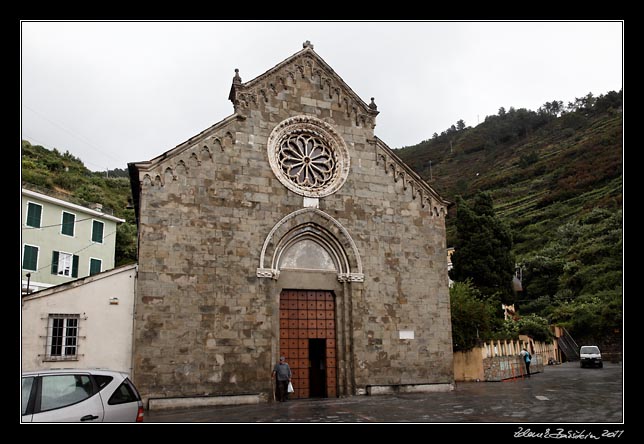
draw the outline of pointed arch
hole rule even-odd
[[[152,179],[150,175],[149,174],[145,174],[143,177],[143,179],[141,180],[143,187],[148,187],[152,186]]]
[[[188,169],[184,161],[185,160],[179,160],[179,162],[177,164],[175,169],[177,173],[177,175],[186,175],[188,171]]]
[[[203,161],[213,160],[211,151],[209,147],[205,144],[201,147],[200,154],[200,160]]]
[[[175,180],[175,176],[173,171],[171,167],[167,167],[164,172],[164,178],[163,182],[165,186],[171,183]]]
[[[299,242],[306,240],[313,242],[325,250],[332,259],[340,282],[364,282],[364,277],[360,255],[355,243],[344,226],[331,216],[317,208],[303,208],[284,217],[271,229],[264,242],[260,256],[260,261],[256,276],[277,279],[280,272],[281,260],[284,253]]]

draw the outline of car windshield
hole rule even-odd
[[[582,346],[580,352],[582,354],[598,354],[600,353],[598,347],[594,346]]]

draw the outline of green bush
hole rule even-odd
[[[553,335],[549,327],[548,320],[535,314],[532,314],[520,317],[517,322],[519,334],[527,335],[538,341],[547,342],[552,340]]]
[[[469,280],[464,282],[455,282],[450,289],[450,299],[452,323],[452,339],[454,351],[466,351],[477,345],[479,341],[492,338],[494,322],[496,308],[494,302],[485,301],[481,300],[481,293]]]

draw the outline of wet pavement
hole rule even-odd
[[[605,362],[603,369],[581,369],[577,362],[545,367],[544,372],[535,374],[528,378],[499,382],[478,382],[457,383],[454,391],[442,393],[406,394],[378,396],[354,396],[345,398],[293,400],[283,403],[272,403],[256,405],[225,406],[146,412],[145,422],[205,423],[523,423],[607,423],[616,424],[623,423],[623,373],[621,364]]]

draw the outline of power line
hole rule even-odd
[[[88,245],[70,254],[75,255],[80,252],[85,250],[96,244],[97,243],[93,242]],[[51,267],[52,263],[50,263],[37,269],[35,272],[39,272],[40,271]],[[104,236],[103,235],[103,239],[115,234],[116,230]],[[33,270],[30,271],[33,272]]]
[[[52,144],[50,143],[44,142],[30,135],[23,133],[22,136],[23,139],[27,139],[29,142],[34,141],[39,144],[43,146],[52,146]],[[87,166],[88,164],[93,166],[98,169],[96,170],[98,171],[102,171],[106,169],[108,169],[104,167],[93,162],[81,159],[83,164]]]
[[[115,161],[120,162],[122,161],[106,153],[108,150],[96,146],[85,137],[75,133],[62,125],[52,120],[46,116],[23,103],[22,106],[63,131],[79,140],[95,150],[101,154]]]
[[[43,226],[37,227],[29,227],[31,226],[22,227],[23,230],[40,229],[45,228],[56,227],[61,226],[66,224],[63,223],[59,223],[61,224],[56,224]],[[89,220],[94,219],[93,217],[83,219],[75,220],[75,223],[77,223]]]

